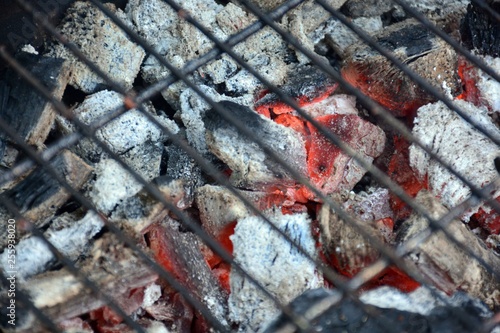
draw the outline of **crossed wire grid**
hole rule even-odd
[[[415,138],[405,126],[381,106],[344,80],[333,68],[319,60],[318,56],[305,48],[288,32],[279,27],[275,21],[304,1],[296,0],[288,1],[269,13],[264,13],[249,1],[241,1],[247,10],[255,15],[259,20],[226,40],[221,42],[173,0],[164,0],[188,22],[198,29],[214,43],[215,47],[205,54],[187,63],[184,68],[178,69],[168,62],[150,45],[97,0],[89,0],[117,25],[135,42],[173,73],[138,93],[127,91],[96,66],[39,13],[35,11],[25,0],[17,0],[52,36],[68,47],[73,54],[107,82],[111,88],[123,95],[124,103],[94,123],[86,125],[75,118],[64,104],[56,99],[28,72],[2,48],[0,54],[29,84],[52,103],[57,112],[77,126],[79,131],[59,139],[42,152],[37,152],[27,144],[0,118],[0,128],[28,157],[0,177],[0,183],[4,184],[37,164],[44,169],[55,179],[86,209],[98,213],[97,209],[82,195],[64,180],[48,162],[62,150],[76,144],[83,138],[90,138],[111,158],[115,160],[141,184],[147,192],[178,216],[182,223],[224,260],[246,277],[268,296],[298,329],[305,332],[316,332],[311,322],[315,318],[307,318],[281,303],[233,259],[230,253],[226,251],[193,220],[174,205],[166,200],[155,186],[144,179],[94,135],[97,130],[133,108],[137,109],[166,134],[173,143],[185,151],[200,166],[202,170],[228,189],[254,213],[268,223],[275,232],[292,244],[306,257],[313,262],[324,277],[347,296],[355,300],[368,316],[376,316],[357,298],[356,291],[368,281],[390,265],[396,265],[422,285],[427,285],[426,280],[416,269],[406,264],[403,257],[437,230],[441,230],[450,240],[487,268],[496,278],[500,279],[495,269],[489,266],[465,244],[461,243],[446,231],[446,225],[482,199],[500,213],[500,205],[489,195],[496,182],[480,190]],[[381,258],[371,264],[351,279],[347,279],[311,256],[279,229],[256,207],[238,191],[216,167],[183,141],[177,137],[144,110],[143,104],[180,79],[209,104],[213,110],[253,141],[272,159],[278,163],[300,183],[306,186],[347,223],[351,224],[361,234],[381,253]],[[368,171],[374,179],[398,196],[414,210],[429,220],[429,227],[412,240],[393,249],[376,239],[359,226],[354,218],[316,188],[296,170],[285,163],[283,159],[251,132],[229,112],[208,97],[189,79],[189,74],[224,53],[228,54],[242,68],[254,75],[267,88],[309,122],[332,143],[336,145]],[[472,196],[438,220],[433,219],[426,210],[378,168],[364,161],[357,153],[334,134],[313,119],[286,93],[271,83],[233,51],[232,47],[266,26],[269,26],[282,36],[283,40],[309,58],[310,62],[326,73],[348,93],[354,95],[367,110],[385,121],[402,136],[422,149],[470,188]],[[383,55],[417,84],[458,114],[498,146],[498,139],[479,126],[448,98],[437,91],[428,83],[341,14],[322,0],[316,0],[323,8],[357,34],[359,38]],[[200,302],[167,271],[155,262],[126,235],[103,216],[99,215],[108,228],[175,289],[221,333],[229,330],[212,315],[205,305]],[[62,264],[99,298],[124,319],[125,323],[138,332],[145,332],[110,296],[103,293],[96,285],[80,272],[73,262],[58,251],[37,228],[31,228],[33,235],[41,238]],[[428,29],[446,41],[459,53],[494,79],[500,82],[500,76],[485,64],[403,1],[393,0]],[[20,295],[21,302],[51,331],[60,332],[60,328],[28,299],[21,290]],[[2,203],[17,219],[24,219],[18,208],[2,194]],[[485,1],[472,1],[485,8],[498,20],[498,13],[490,9]],[[384,327],[390,331],[397,331],[389,322]],[[433,295],[447,303],[438,293]],[[332,307],[339,300],[332,300]]]

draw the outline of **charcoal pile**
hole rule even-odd
[[[20,42],[0,49],[7,68],[1,71],[0,86],[0,327],[7,332],[242,332],[499,332],[500,297],[500,81],[500,1],[428,0],[409,5],[402,1],[320,0],[279,0],[231,1],[199,0],[55,1],[52,7],[19,0],[17,5],[41,33],[19,36],[24,30],[6,32]]]

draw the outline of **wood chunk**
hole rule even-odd
[[[238,220],[234,235],[230,237],[234,247],[234,258],[244,269],[281,302],[286,304],[306,290],[323,286],[323,277],[319,275],[313,262],[309,261],[295,246],[287,241],[271,228],[269,224],[259,217],[251,216]],[[258,332],[280,312],[274,303],[265,294],[246,277],[237,270],[233,268],[230,279],[231,293],[229,299],[230,320],[239,325],[237,332]],[[283,215],[277,210],[270,210],[265,213],[275,226],[287,235],[313,258],[317,258],[317,250],[311,231],[311,221],[306,214]]]
[[[213,110],[209,110],[204,119],[207,130],[207,144],[210,151],[228,165],[232,171],[230,179],[234,186],[257,189],[267,184],[294,182],[293,178],[283,167],[267,156],[261,148],[252,140],[241,134],[234,126],[227,122]],[[239,120],[261,140],[292,167],[301,174],[306,174],[306,154],[303,140],[299,134],[288,128],[279,125],[270,120],[259,115],[248,108],[232,102],[223,101],[219,104]]]
[[[500,156],[500,148],[489,140],[485,135],[480,132],[441,102],[419,107],[413,133],[419,140],[464,177],[477,187],[481,188],[495,181],[498,176],[494,163],[495,158]],[[471,189],[461,181],[438,162],[430,159],[429,155],[417,146],[413,144],[410,148],[409,162],[417,176],[422,180],[427,176],[429,188],[435,196],[439,197],[444,206],[450,209],[467,199],[471,194]],[[495,137],[500,139],[500,132],[489,116],[486,109],[476,107],[468,102],[458,100],[454,102],[462,111]],[[466,212],[462,218],[465,222],[476,211],[477,207]],[[496,189],[491,195],[495,197],[499,195],[500,190]]]
[[[39,166],[22,181],[13,188],[5,192],[4,195],[16,204],[22,214],[28,219],[34,222],[37,227],[42,227],[48,220],[71,196],[45,169]],[[70,151],[65,150],[49,162],[58,174],[62,176],[71,187],[77,190],[88,180],[92,172],[92,168]]]
[[[46,239],[61,253],[70,259],[76,261],[78,257],[86,255],[89,249],[94,237],[103,227],[103,221],[95,214],[89,212],[83,217],[72,216],[66,213],[54,219],[48,230],[43,233]],[[33,236],[20,240],[18,239],[16,246],[17,278],[24,280],[34,275],[44,272],[51,267],[57,262],[57,258],[44,242],[38,237]],[[5,271],[9,271],[8,258],[8,251],[4,251],[0,256],[0,266]]]
[[[39,147],[41,147],[46,139],[53,124],[56,114],[52,104],[39,93],[19,75],[12,70],[8,70],[5,80],[0,81],[0,118],[10,127],[17,132],[26,143]],[[16,60],[20,62],[35,78],[41,82],[56,99],[60,100],[65,89],[69,78],[69,73],[64,60],[59,58],[43,57],[27,53],[21,53]],[[8,137],[5,133],[0,133],[0,162],[3,160],[7,142],[12,143],[12,139]]]
[[[122,295],[128,295],[133,289],[145,286],[156,280],[158,276],[151,270],[147,264],[138,259],[131,249],[125,247],[113,234],[107,234],[94,243],[93,249],[90,257],[83,262],[80,268],[81,274],[86,276],[97,285],[102,292],[111,296],[123,307],[120,303]],[[87,313],[104,305],[104,302],[96,297],[71,274],[64,269],[59,271],[43,274],[26,281],[30,287],[28,291],[35,305],[40,308],[51,318],[57,322],[61,322],[68,319]]]
[[[58,28],[72,42],[81,50],[83,54],[114,80],[120,84],[126,89],[130,89],[140,68],[145,52],[141,47],[130,41],[125,32],[111,21],[103,12],[93,5],[84,1],[76,1],[70,7]],[[68,49],[61,44],[55,42],[50,48],[48,54],[69,60],[71,68],[70,85],[87,93],[93,93],[107,86],[107,82],[75,57]],[[104,5],[127,24],[131,24],[122,10],[117,10],[113,4],[108,3]]]
[[[424,242],[408,256],[407,260],[414,262],[421,272],[425,276],[438,288],[449,294],[458,289],[467,292],[470,296],[479,298],[492,308],[500,306],[500,284],[495,275],[487,270],[482,264],[471,258],[469,254],[453,243],[440,231],[434,231],[432,236]],[[490,250],[461,222],[457,220],[453,220],[446,230],[485,261],[494,270],[496,275],[500,274],[500,259]],[[397,243],[405,242],[429,226],[429,221],[414,212],[402,225],[398,234]],[[426,191],[422,191],[417,195],[416,199],[435,220],[443,216],[448,211],[432,194]]]
[[[172,220],[167,218],[164,222],[155,224],[150,227],[146,236],[157,261],[161,265],[167,270],[172,273],[179,282],[190,290],[194,297],[206,305],[214,317],[220,321],[223,325],[227,325],[227,309],[226,300],[227,296],[220,286],[218,282],[207,264],[200,250],[200,240],[192,233],[179,231],[179,224]]]
[[[396,116],[400,117],[413,115],[417,108],[435,100],[429,93],[422,89],[385,57],[364,43],[360,42],[349,47],[346,51],[347,56],[342,68],[342,76],[350,83],[361,90],[365,94],[387,108]],[[412,20],[407,20],[388,27],[375,35],[375,40],[387,49],[393,52],[396,57],[442,93],[454,96],[460,92],[460,85],[457,78],[457,58],[453,49],[446,43],[436,37],[422,25]]]
[[[306,292],[294,300],[290,305],[292,309],[310,319],[312,324],[318,331],[331,332],[384,333],[389,332],[407,332],[411,333],[428,332],[451,333],[467,333],[476,330],[481,324],[485,318],[482,307],[475,304],[470,300],[462,304],[441,306],[435,307],[426,315],[415,312],[413,308],[408,310],[400,310],[393,307],[378,307],[366,304],[362,307],[351,299],[342,297],[337,290],[315,289]],[[284,315],[280,316],[262,332],[267,333],[277,332],[284,333],[291,333],[298,332],[295,327]],[[387,324],[390,323],[392,330],[388,329]],[[387,297],[387,291],[381,298]]]

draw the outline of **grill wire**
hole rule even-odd
[[[405,262],[402,258],[439,230],[475,260],[479,262],[500,281],[499,268],[491,267],[476,253],[446,230],[446,225],[482,200],[500,214],[500,205],[490,194],[498,185],[498,180],[481,189],[473,184],[419,141],[404,124],[381,106],[344,80],[341,75],[279,26],[275,21],[304,1],[289,0],[271,12],[265,13],[250,2],[242,0],[241,4],[259,20],[224,41],[220,41],[173,0],[163,0],[184,19],[208,37],[216,45],[213,49],[179,69],[166,61],[158,52],[99,1],[89,0],[127,34],[130,39],[155,58],[173,74],[137,93],[128,91],[102,71],[51,25],[45,16],[37,11],[26,0],[16,0],[49,34],[63,44],[114,90],[123,95],[124,103],[94,123],[87,125],[78,120],[64,104],[56,99],[42,84],[7,52],[5,47],[0,47],[0,56],[37,91],[52,103],[57,113],[68,119],[77,127],[78,131],[58,139],[43,151],[38,152],[26,143],[4,120],[0,118],[0,129],[28,157],[0,176],[0,185],[7,183],[36,165],[40,166],[84,207],[98,215],[109,230],[172,287],[218,331],[229,332],[192,293],[141,249],[130,237],[100,214],[89,200],[65,180],[49,162],[59,152],[76,144],[84,138],[90,138],[111,158],[116,161],[157,200],[177,216],[184,225],[201,239],[215,253],[252,282],[272,300],[295,327],[304,332],[316,332],[308,316],[293,311],[288,305],[280,303],[258,280],[245,271],[219,243],[202,229],[196,221],[163,197],[157,187],[143,178],[96,136],[97,130],[134,107],[165,133],[173,143],[186,152],[204,172],[228,189],[256,215],[260,217],[311,261],[329,282],[335,285],[346,297],[351,297],[368,316],[378,315],[356,297],[357,289],[391,265],[395,265],[424,286],[428,284],[420,272]],[[182,81],[209,104],[214,111],[254,142],[272,159],[278,163],[300,183],[306,186],[347,223],[352,225],[382,256],[349,280],[310,255],[270,221],[258,208],[241,194],[213,164],[159,122],[145,110],[143,104],[177,81]],[[378,183],[387,188],[429,221],[429,227],[407,242],[395,248],[391,248],[367,232],[337,203],[317,189],[311,182],[295,170],[227,110],[207,96],[187,75],[225,53],[259,80],[267,88],[314,126],[318,131],[371,174]],[[316,121],[282,90],[265,78],[233,51],[232,47],[266,26],[271,27],[291,46],[309,58],[310,62],[326,73],[350,95],[354,95],[364,108],[385,122],[400,135],[421,148],[470,188],[472,196],[437,220],[380,169],[367,162],[341,139]],[[422,88],[459,115],[499,147],[500,139],[478,124],[450,99],[438,91],[390,52],[353,24],[342,14],[328,5],[325,0],[316,0],[324,9],[358,35],[360,39],[384,56]],[[29,232],[43,240],[58,260],[87,288],[121,317],[129,327],[138,332],[146,332],[117,303],[111,296],[106,294],[76,267],[72,260],[60,253],[35,226],[28,226]],[[392,0],[428,29],[451,45],[456,51],[500,83],[500,76],[479,59],[430,22],[420,13],[401,0]],[[56,323],[35,306],[23,290],[29,289],[29,285],[19,285],[16,293],[22,308],[34,314],[42,325],[52,332],[62,332]],[[26,221],[15,204],[2,194],[1,202],[18,221]],[[486,10],[498,21],[499,15],[484,1],[472,0]],[[384,321],[384,328],[389,332],[398,332],[392,323]],[[488,332],[491,323],[486,322],[477,332]],[[449,302],[435,291],[433,296],[445,303]],[[331,307],[337,303],[338,299],[331,299]],[[0,273],[3,284],[7,278]]]

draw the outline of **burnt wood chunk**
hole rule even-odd
[[[422,88],[384,56],[374,50],[363,42],[359,42],[349,47],[346,51],[347,56],[342,67],[342,76],[351,84],[358,88],[365,94],[388,109],[397,117],[412,116],[418,107],[434,101],[436,99]],[[374,36],[376,41],[394,54],[394,56],[407,65],[410,69],[428,82],[439,92],[445,94],[457,95],[460,91],[460,86],[456,75],[457,71],[457,58],[453,49],[430,32],[422,25],[412,20],[407,20],[391,26]]]
[[[294,300],[290,305],[293,310],[306,316],[318,331],[331,332],[384,333],[389,332],[397,332],[418,333],[422,332],[435,333],[465,333],[474,331],[483,321],[481,310],[474,306],[472,302],[464,304],[463,307],[453,306],[442,306],[436,307],[427,315],[390,308],[383,308],[365,304],[362,308],[359,303],[347,298],[337,302],[341,297],[338,292],[325,289],[314,289],[306,292]],[[297,332],[296,328],[282,314],[278,319],[266,328],[265,333],[277,332],[286,333]],[[390,322],[392,329],[387,328]],[[328,308],[329,303],[334,305]]]
[[[467,292],[470,296],[479,298],[492,308],[500,306],[500,285],[494,274],[500,274],[500,260],[491,250],[487,249],[480,239],[467,229],[463,223],[455,219],[445,228],[449,233],[477,255],[495,271],[490,272],[483,264],[471,259],[470,255],[461,247],[453,243],[440,231],[436,231],[406,258],[414,263],[423,275],[438,288],[449,294],[458,289]],[[400,228],[397,238],[398,243],[405,242],[429,227],[429,222],[423,217],[414,212],[403,224]],[[416,199],[435,220],[444,216],[447,210],[432,194],[426,191],[422,191],[417,195]]]
[[[155,256],[157,262],[170,272],[183,286],[187,288],[198,301],[205,304],[214,317],[222,323],[226,323],[227,307],[226,303],[227,295],[221,288],[219,283],[207,264],[201,252],[200,241],[195,235],[189,232],[181,232],[179,229],[180,225],[172,219],[167,218],[161,223],[156,223],[150,227],[146,237]]]
[[[102,292],[112,297],[117,304],[124,309],[127,307],[123,298],[136,288],[141,288],[157,280],[158,275],[152,271],[148,265],[137,257],[132,250],[126,247],[112,234],[108,233],[94,243],[90,256],[79,267],[80,273],[95,283]],[[104,301],[95,295],[67,270],[63,270],[39,275],[25,282],[29,287],[28,291],[34,304],[57,323],[87,313],[104,305]]]
[[[461,23],[460,30],[462,42],[468,48],[482,55],[489,55],[493,57],[500,57],[500,23],[485,10],[472,1],[467,8],[467,12]],[[498,13],[500,13],[500,1],[496,0],[490,0],[486,2],[492,9]]]
[[[48,220],[70,197],[70,193],[66,191],[60,183],[49,174],[44,168],[39,166],[22,181],[10,190],[6,191],[3,195],[12,201],[18,208],[24,217],[34,222],[39,227],[43,226]],[[91,174],[92,168],[74,154],[67,150],[65,150],[49,162],[51,167],[60,175],[64,178],[68,185],[77,190],[87,181]]]
[[[47,137],[54,121],[55,117],[55,112],[51,103],[39,93],[19,75],[11,69],[6,73],[6,79],[0,85],[0,119],[17,132],[28,144],[40,147]],[[56,99],[60,100],[67,84],[69,74],[64,64],[64,60],[56,58],[43,57],[27,53],[22,53],[16,58],[35,78],[41,82]],[[12,139],[8,137],[5,133],[0,133],[0,159],[3,158],[5,147],[5,142],[12,142]]]
[[[270,120],[259,115],[247,107],[232,102],[224,101],[218,104],[246,127],[253,135],[252,139],[245,136],[232,124],[228,122],[214,110],[207,111],[204,120],[207,131],[206,135],[208,148],[211,152],[228,165],[232,172],[230,179],[233,185],[246,188],[259,189],[264,185],[280,183],[294,183],[293,177],[282,166],[266,155],[262,148],[254,142],[255,138],[259,139],[290,166],[303,175],[306,171],[306,153],[303,141],[299,134],[293,130],[277,124]]]
[[[283,92],[292,98],[301,106],[307,105],[318,101],[332,93],[338,85],[324,72],[314,66],[303,66],[291,72],[288,77],[285,84],[280,87]],[[293,111],[292,107],[284,103],[277,94],[271,92],[264,96],[255,103],[255,108],[259,113],[264,114],[269,113],[269,111],[279,114]]]

